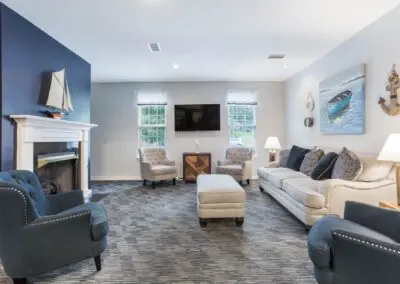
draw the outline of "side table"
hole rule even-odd
[[[400,206],[398,205],[396,201],[380,201],[379,203],[379,207],[383,208],[396,210],[400,210]]]
[[[186,182],[196,182],[198,175],[203,174],[211,174],[211,153],[197,152],[192,152],[190,153],[183,153],[183,180]]]

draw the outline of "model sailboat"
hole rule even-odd
[[[57,72],[52,72],[50,86],[48,97],[46,102],[46,106],[50,107],[52,110],[47,112],[47,115],[52,118],[56,118],[60,119],[66,114],[73,111],[71,96],[69,91],[68,84],[65,74],[65,69]]]

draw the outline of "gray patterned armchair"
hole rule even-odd
[[[106,237],[108,230],[108,222],[106,213],[102,205],[91,203],[84,203],[82,191],[76,191],[48,196],[45,196],[36,175],[29,171],[11,171],[7,172],[0,172],[0,257],[5,271],[9,277],[13,278],[14,283],[28,283],[26,278],[89,258],[94,258],[97,271],[101,270],[100,254],[105,250],[107,244]]]
[[[218,161],[216,169],[216,174],[226,174],[232,176],[236,180],[240,182],[246,181],[249,185],[252,173],[252,160],[254,151],[253,148],[240,146],[231,146],[226,149],[225,156],[225,161]]]
[[[159,147],[144,147],[139,149],[140,165],[141,172],[141,176],[143,180],[143,185],[146,185],[146,181],[151,181],[153,190],[155,186],[156,181],[168,180],[172,179],[174,186],[176,182],[177,173],[177,169],[175,165],[175,161],[168,160],[165,148]]]

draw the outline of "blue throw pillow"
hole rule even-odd
[[[313,170],[311,174],[311,178],[315,180],[319,180],[330,179],[334,168],[335,163],[339,155],[333,152],[330,152],[325,155],[321,158],[316,166]]]
[[[309,150],[311,149],[307,149],[294,145],[291,149],[289,155],[287,163],[287,167],[293,170],[298,171],[299,171],[302,163],[306,154],[311,151]]]

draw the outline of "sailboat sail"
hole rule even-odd
[[[46,105],[47,106],[63,111],[71,111],[73,110],[71,98],[66,78],[65,77],[65,69],[57,72],[53,72],[51,77],[51,81],[49,93],[47,100]]]
[[[73,107],[71,97],[69,90],[68,84],[67,80],[66,80],[64,97],[64,108],[68,111],[70,112],[73,111]]]

